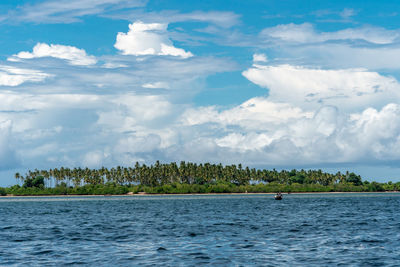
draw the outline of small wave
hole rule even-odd
[[[383,243],[383,241],[381,240],[368,239],[364,239],[360,241],[363,243]]]
[[[43,250],[41,251],[40,251],[32,253],[32,255],[41,255],[53,253],[53,250]]]

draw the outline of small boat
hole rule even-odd
[[[275,196],[275,200],[282,200],[282,194],[276,194]]]

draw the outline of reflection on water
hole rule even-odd
[[[400,265],[400,194],[298,194],[284,195],[283,201],[275,201],[272,195],[225,195],[90,197],[42,197],[0,198],[0,265],[73,265],[77,264],[107,266],[149,265],[162,264],[167,266],[184,265],[235,265],[239,266],[260,265],[266,266],[293,265],[307,266],[346,265],[366,266],[377,265]]]

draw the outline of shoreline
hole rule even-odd
[[[12,195],[0,196],[0,198],[26,197],[111,197],[120,196],[118,197],[124,196],[128,197],[143,196],[208,196],[208,195],[212,196],[223,195],[227,196],[232,195],[274,195],[277,193],[197,193],[175,194],[155,194],[147,193],[131,194],[127,194],[107,195],[50,195]],[[292,192],[288,193],[283,191],[282,195],[293,195],[314,194],[375,194],[400,193],[400,191],[385,191],[383,192],[378,191],[374,192]]]

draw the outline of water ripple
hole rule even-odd
[[[400,202],[400,194],[292,194],[285,197],[283,201],[276,201],[269,195],[179,196],[80,197],[0,198],[0,212],[2,220],[0,226],[0,265],[20,265],[37,266],[72,265],[123,266],[140,265],[193,266],[197,265],[238,266],[394,266],[400,266],[400,216],[398,210]]]

